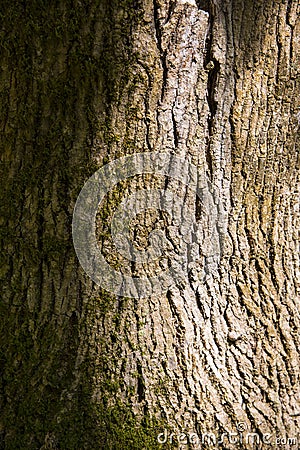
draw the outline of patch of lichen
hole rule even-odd
[[[56,428],[55,434],[59,443],[61,449],[77,448],[78,444],[83,449],[105,449],[117,450],[130,449],[134,450],[149,449],[161,449],[162,447],[157,440],[157,436],[163,429],[162,424],[156,420],[146,416],[140,421],[136,419],[132,412],[130,405],[123,404],[117,401],[114,407],[107,406],[105,395],[95,406],[95,401],[92,397],[92,391],[89,384],[83,382],[77,389],[76,393],[77,401],[77,408],[74,410],[74,401],[70,410],[66,409],[65,413],[59,419],[59,424]],[[81,411],[80,415],[75,411]],[[164,448],[171,448],[165,445]]]
[[[116,368],[124,356],[118,347],[120,318],[118,310],[115,306],[116,299],[103,290],[99,290],[98,294],[90,298],[85,310],[85,317],[81,324],[81,334],[85,329],[92,330],[97,321],[102,322],[109,314],[112,318],[112,322],[115,326],[115,331],[108,336],[97,335],[98,349],[92,348],[82,363],[80,369],[80,380],[73,392],[71,391],[72,402],[66,400],[65,411],[59,418],[59,425],[56,429],[56,435],[62,449],[70,447],[70,443],[76,447],[80,441],[81,448],[117,449],[149,449],[174,448],[167,443],[163,446],[158,442],[157,437],[164,429],[169,429],[166,420],[157,418],[147,412],[138,416],[134,414],[130,400],[131,395],[127,396],[125,401],[123,395],[127,387],[122,374],[116,375]],[[128,308],[131,299],[122,298],[122,308]],[[108,351],[110,346],[109,342],[116,342],[115,346]],[[96,389],[94,382],[95,378],[99,379]],[[71,430],[70,435],[66,436],[66,430]],[[74,398],[78,406],[74,409]],[[137,373],[135,374],[137,378],[141,375]],[[81,415],[76,414],[80,409]],[[99,343],[101,348],[99,355]]]

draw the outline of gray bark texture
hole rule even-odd
[[[1,96],[1,321],[0,448],[7,449],[227,449],[299,448],[300,443],[299,350],[300,346],[299,171],[300,85],[300,6],[298,0],[209,0],[107,0],[52,2],[4,2],[2,11],[0,92]],[[156,151],[173,155],[197,168],[199,199],[191,188],[161,174],[140,174],[114,185],[99,208],[96,220],[98,244],[108,263],[121,273],[146,279],[171,267],[174,281],[165,292],[139,297],[114,295],[91,281],[80,266],[72,244],[72,216],[76,199],[86,180],[102,166],[123,156]],[[182,223],[176,223],[171,214],[176,208],[175,199],[167,212],[150,208],[137,214],[130,224],[131,238],[139,251],[148,248],[150,232],[159,230],[165,237],[166,250],[163,256],[148,264],[128,260],[118,252],[110,233],[111,220],[124,199],[141,189],[167,189],[172,190],[181,206]],[[183,252],[187,256],[184,267],[178,263]],[[190,233],[191,239],[186,243],[186,228]],[[192,231],[187,218],[193,216]]]

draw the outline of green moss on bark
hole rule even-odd
[[[72,244],[71,231],[72,209],[83,183],[97,168],[92,159],[92,150],[96,133],[105,125],[103,140],[108,148],[119,138],[108,125],[110,108],[127,85],[134,56],[130,52],[130,29],[142,16],[141,8],[135,0],[115,1],[56,2],[49,4],[39,0],[28,2],[2,2],[1,11],[4,27],[0,34],[3,74],[0,80],[2,142],[1,177],[5,182],[1,192],[1,274],[2,292],[0,337],[1,343],[0,447],[10,450],[48,448],[51,442],[56,449],[125,449],[157,448],[156,439],[158,424],[145,417],[141,422],[136,420],[129,405],[119,403],[108,409],[105,395],[114,395],[109,375],[103,372],[103,399],[93,400],[93,362],[87,358],[78,366],[77,359],[80,340],[83,332],[81,318],[86,315],[87,289],[83,288]],[[103,293],[100,293],[103,309],[109,305]],[[101,124],[99,110],[107,116]]]

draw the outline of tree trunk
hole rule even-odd
[[[258,448],[296,448],[299,443],[299,297],[300,285],[299,256],[299,126],[300,8],[297,1],[199,0],[103,0],[45,3],[37,0],[29,3],[3,1],[1,96],[2,143],[1,238],[1,358],[0,446],[6,449],[47,449]],[[72,242],[72,218],[75,202],[85,181],[104,165],[125,156],[152,152],[172,155],[197,170],[197,190],[161,173],[139,173],[113,186],[98,210],[96,222],[99,248],[111,266],[120,273],[147,278],[170,268],[171,280],[165,290],[144,295],[108,291],[92,281],[79,264]],[[168,189],[175,193],[168,211],[157,211],[149,199],[146,213],[139,212],[130,224],[131,235],[138,250],[147,249],[149,232],[157,229],[165,236],[166,254],[150,267],[120,255],[110,234],[110,224],[120,203],[139,189]],[[179,201],[181,222],[171,216]],[[177,264],[180,254],[185,256],[184,265]]]

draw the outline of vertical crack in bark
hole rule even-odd
[[[212,45],[213,41],[214,10],[213,4],[208,5],[209,2],[204,2],[198,1],[197,4],[200,8],[206,7],[205,10],[209,12],[209,24],[205,47],[205,58],[204,62],[206,71],[208,72],[207,87],[207,100],[210,113],[208,119],[208,139],[206,149],[206,158],[211,180],[213,176],[213,165],[211,149],[211,143],[214,133],[214,124],[215,116],[217,111],[218,103],[216,99],[216,90],[220,68],[220,62],[214,57]],[[206,4],[201,7],[201,4]]]
[[[138,402],[141,403],[145,401],[145,387],[144,383],[143,372],[141,364],[138,360],[137,362],[137,388]]]
[[[197,7],[201,10],[206,12],[210,13],[211,8],[210,5],[210,1],[212,0],[196,0]]]
[[[208,101],[210,112],[209,124],[209,128],[210,136],[212,135],[214,118],[216,114],[218,103],[215,97],[215,92],[218,79],[218,77],[220,70],[220,63],[214,58],[212,58],[210,62],[207,64],[210,66],[209,69],[207,89],[208,95]]]
[[[171,113],[173,128],[174,140],[174,144],[175,148],[178,148],[178,133],[177,126],[174,113],[173,106],[171,112]]]
[[[159,8],[159,4],[158,4],[157,0],[153,0],[154,22],[155,29],[156,35],[157,46],[159,51],[161,64],[163,72],[163,80],[161,92],[161,101],[163,100],[167,82],[168,72],[166,58],[166,51],[163,50],[162,43],[161,28],[159,16],[158,12]],[[174,5],[170,4],[170,6],[168,14],[168,20],[170,20],[171,15],[173,8],[174,10]]]

